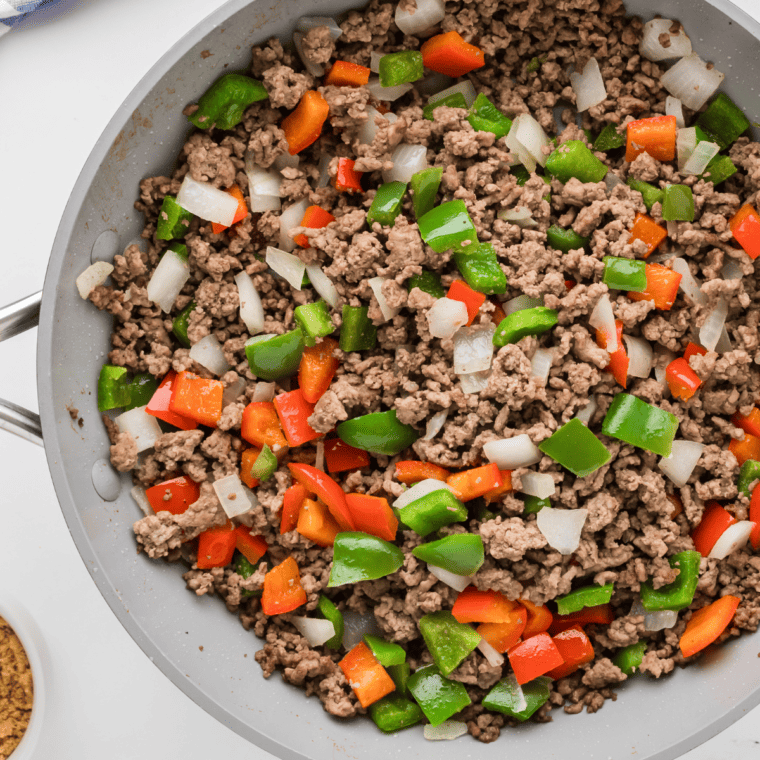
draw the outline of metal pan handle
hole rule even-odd
[[[39,322],[40,308],[42,292],[38,292],[0,309],[0,342],[37,326]],[[38,445],[43,446],[41,424],[39,415],[10,402],[0,399],[0,429],[8,431]]]

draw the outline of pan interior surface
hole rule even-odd
[[[232,0],[189,34],[161,59],[123,104],[96,145],[74,189],[55,242],[45,284],[38,347],[39,402],[49,466],[66,521],[86,565],[109,605],[133,638],[164,673],[200,706],[239,734],[282,759],[373,758],[402,751],[409,758],[427,757],[431,748],[417,728],[386,737],[368,720],[338,721],[324,712],[319,701],[274,677],[266,682],[252,654],[262,646],[216,598],[198,597],[184,589],[181,566],[151,560],[136,551],[131,526],[142,515],[130,495],[131,479],[124,474],[118,499],[105,502],[94,490],[91,475],[94,462],[108,456],[108,440],[96,407],[96,377],[109,349],[111,318],[80,298],[73,281],[90,263],[94,244],[107,231],[120,253],[142,230],[142,216],[132,208],[142,178],[169,172],[189,130],[181,111],[226,70],[248,68],[251,46],[275,35],[287,40],[299,16],[337,14],[356,6],[355,0],[310,0],[306,2]],[[619,698],[595,714],[572,717],[559,713],[552,723],[507,729],[495,743],[486,746],[469,739],[435,744],[435,754],[443,760],[474,756],[486,759],[529,755],[549,759],[635,757],[639,760],[671,760],[709,738],[760,703],[760,663],[757,637],[744,636],[691,667],[659,681],[641,677],[619,687]],[[726,0],[663,0],[629,0],[628,11],[648,19],[656,13],[683,21],[700,55],[728,74],[723,89],[743,107],[751,121],[760,123],[760,106],[754,87],[760,79],[760,27]],[[66,405],[75,404],[86,421],[85,431],[72,424]]]

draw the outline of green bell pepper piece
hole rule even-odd
[[[183,261],[187,262],[189,256],[187,247],[184,243],[174,242],[169,245],[168,250],[178,255]]]
[[[295,375],[298,369],[305,345],[303,335],[300,328],[286,333],[254,342],[245,347],[246,356],[252,373],[262,380],[270,381]]]
[[[234,566],[234,572],[245,579],[247,579],[256,572],[257,567],[251,563],[245,556],[238,552],[237,551]],[[242,589],[241,596],[245,598],[249,598],[255,596],[260,597],[263,589],[257,590]]]
[[[465,250],[455,253],[453,257],[464,279],[473,290],[487,294],[500,294],[505,292],[507,288],[507,279],[498,262],[496,251],[491,243],[479,243],[468,246]]]
[[[418,439],[419,435],[412,426],[398,421],[395,409],[390,411],[372,413],[341,422],[337,428],[338,436],[346,443],[356,448],[362,449],[371,453],[394,456],[413,444]]]
[[[409,691],[420,706],[425,716],[433,726],[439,725],[472,703],[465,687],[462,683],[446,678],[435,664],[430,664],[418,670],[409,677]]]
[[[406,651],[399,645],[370,634],[365,634],[363,638],[377,660],[384,667],[395,666],[403,664],[406,659]]]
[[[400,548],[380,538],[362,532],[343,532],[336,535],[333,550],[333,564],[329,575],[328,587],[334,587],[366,580],[372,580],[392,574],[403,566],[404,554]]]
[[[279,463],[277,458],[269,446],[265,444],[261,451],[252,465],[250,473],[252,477],[259,480],[263,483],[270,479],[274,474],[277,469]]]
[[[305,345],[310,346],[316,345],[316,338],[328,336],[334,332],[335,328],[332,322],[329,307],[325,301],[320,301],[313,303],[301,305],[295,308],[294,317],[302,331]]]
[[[435,109],[439,107],[449,107],[454,108],[467,109],[467,105],[464,96],[461,92],[454,92],[440,98],[431,97],[423,108],[423,117],[433,122]]]
[[[231,130],[241,121],[246,108],[253,103],[267,98],[268,94],[263,84],[255,79],[236,73],[230,73],[224,75],[215,82],[211,86],[201,97],[198,102],[198,109],[188,117],[190,122],[195,126],[201,129],[207,129],[213,126],[223,130]]]
[[[344,305],[342,309],[342,326],[339,339],[339,346],[342,351],[347,352],[373,349],[376,344],[377,328],[368,317],[368,306],[357,307],[348,305]]]
[[[344,631],[344,619],[343,615],[334,603],[328,597],[321,595],[318,602],[317,611],[322,617],[332,622],[335,632],[334,636],[325,642],[324,646],[333,650],[337,650],[341,648]]]
[[[433,658],[435,664],[446,677],[479,645],[481,637],[471,626],[458,622],[451,612],[446,609],[425,615],[419,620],[419,627],[425,643]]]
[[[580,610],[586,607],[592,607],[609,603],[612,597],[614,590],[614,583],[610,583],[600,586],[590,585],[575,590],[562,597],[556,599],[558,614],[563,615],[567,615]]]
[[[706,110],[699,115],[696,123],[707,136],[710,142],[717,143],[721,150],[725,150],[739,138],[750,126],[750,122],[739,107],[724,93],[720,92],[709,105]]]
[[[468,513],[464,504],[454,496],[448,488],[441,488],[425,495],[407,504],[398,511],[397,515],[403,524],[415,531],[421,536],[425,536],[447,525],[457,522],[462,522],[467,519]]]
[[[441,183],[443,171],[443,167],[437,166],[424,169],[412,175],[410,182],[412,193],[412,199],[415,216],[418,219],[423,216],[434,207],[437,194]]]
[[[441,283],[440,275],[428,270],[424,270],[419,274],[415,274],[411,276],[407,282],[407,287],[410,292],[416,287],[434,297],[435,298],[441,298],[445,296],[446,292]]]
[[[386,668],[393,681],[396,686],[397,693],[405,697],[409,695],[408,686],[408,682],[411,672],[411,665],[406,661],[396,665],[391,665]]]
[[[584,477],[594,472],[611,460],[611,454],[593,432],[577,418],[573,418],[549,437],[539,444],[539,449],[578,477]]]
[[[134,376],[129,386],[130,402],[123,408],[127,411],[139,407],[147,405],[157,389],[158,384],[154,376],[149,373],[141,373]]]
[[[484,561],[484,550],[481,536],[477,534],[466,533],[451,535],[416,547],[411,551],[414,556],[430,565],[442,568],[457,575],[468,576],[474,574],[482,565]]]
[[[113,365],[105,364],[101,369],[98,382],[98,410],[102,412],[116,408],[125,407],[131,402],[131,394],[130,385],[126,368]]]
[[[715,186],[729,178],[737,172],[737,168],[729,156],[723,155],[716,155],[708,164],[705,171],[701,176],[704,180],[713,182]]]
[[[590,241],[590,237],[585,237],[578,235],[573,229],[564,229],[556,225],[552,225],[546,232],[547,238],[547,244],[551,247],[561,251],[565,253],[573,250],[586,248]]]
[[[521,686],[527,707],[519,712],[515,709],[520,701],[515,681],[510,678],[503,679],[497,683],[482,701],[483,706],[490,710],[502,713],[523,722],[527,720],[542,706],[548,701],[552,679],[547,676],[540,676]]]
[[[512,121],[504,114],[483,94],[479,93],[469,110],[468,121],[476,131],[483,131],[492,132],[498,139],[508,134],[512,125]]]
[[[664,191],[654,186],[649,183],[629,176],[627,180],[628,186],[641,193],[645,207],[650,212],[655,203],[659,202],[662,203],[664,198]]]
[[[158,215],[156,233],[157,240],[170,240],[184,237],[188,230],[190,221],[193,219],[194,215],[179,205],[174,196],[166,195],[163,200],[161,208]]]
[[[644,654],[647,648],[647,642],[643,640],[634,644],[627,646],[619,651],[612,662],[626,675],[631,677],[641,665]]]
[[[604,151],[604,152],[622,147],[626,144],[626,133],[621,134],[616,125],[610,123],[606,125],[593,143],[593,147],[595,151]]]
[[[685,185],[673,185],[667,184],[664,189],[664,197],[662,203],[662,218],[667,221],[694,221],[695,209],[693,194],[691,188]]]
[[[390,733],[412,726],[420,722],[423,716],[422,710],[418,705],[405,697],[394,693],[387,696],[370,705],[369,710],[370,717],[383,732]]]
[[[476,229],[462,200],[458,199],[442,203],[428,212],[418,219],[418,227],[423,241],[439,254],[451,249],[460,249],[477,241]]]
[[[502,320],[497,328],[493,338],[494,345],[499,346],[515,343],[528,335],[539,335],[551,329],[557,324],[558,316],[556,311],[545,307],[536,307],[512,313]]]
[[[537,513],[545,507],[551,507],[551,502],[549,498],[541,498],[531,495],[524,495],[523,497],[524,505],[523,514],[528,515]]]
[[[672,443],[679,423],[676,416],[627,393],[619,393],[613,400],[603,421],[602,428],[603,434],[663,456],[670,456]]]
[[[421,79],[424,74],[423,56],[421,52],[410,50],[387,54],[381,57],[379,63],[379,74],[381,87],[391,87]]]
[[[671,583],[655,590],[650,580],[643,583],[640,590],[642,604],[647,611],[668,610],[676,611],[687,608],[693,600],[698,582],[700,566],[702,556],[698,551],[686,550],[669,557],[670,567],[680,571],[676,579]]]
[[[548,54],[540,57],[536,56],[531,59],[526,66],[526,73],[533,73],[537,72],[540,68],[548,59]]]
[[[645,269],[646,265],[645,261],[611,256],[603,256],[604,265],[603,282],[611,289],[641,292],[647,289],[647,281]]]
[[[190,314],[195,309],[197,305],[195,301],[191,301],[174,319],[172,323],[172,331],[182,345],[189,349],[191,346],[188,336],[188,327]]]
[[[518,186],[524,186],[530,178],[531,174],[523,164],[517,164],[510,167],[510,172],[516,179]]]
[[[381,185],[377,190],[367,215],[367,223],[371,228],[375,221],[384,226],[393,226],[396,218],[401,210],[403,199],[407,189],[407,184],[399,181],[393,181]]]
[[[584,183],[602,181],[606,175],[608,170],[607,166],[597,158],[593,154],[582,141],[572,140],[564,143],[551,153],[547,159],[546,170],[561,182],[566,183],[573,177]]]
[[[738,479],[737,487],[740,492],[749,498],[752,494],[750,487],[754,481],[760,481],[760,462],[751,459],[745,461],[741,468]]]
[[[484,502],[478,501],[475,511],[475,518],[480,522],[485,522],[496,518],[497,514],[488,508]]]

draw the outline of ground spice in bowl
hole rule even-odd
[[[33,702],[33,685],[32,672],[27,654],[19,638],[8,623],[0,616],[0,688],[2,695],[0,702],[0,760],[8,759],[21,741],[28,727],[31,718]]]

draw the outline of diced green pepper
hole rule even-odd
[[[373,580],[392,574],[403,566],[404,554],[400,548],[380,538],[362,532],[341,532],[335,538],[333,549],[333,562],[327,587],[334,587],[367,580]]]
[[[197,110],[188,117],[190,122],[200,129],[207,129],[213,126],[219,129],[226,130],[233,129],[242,119],[245,109],[253,103],[267,98],[268,94],[262,83],[244,75],[233,73],[223,75],[199,98]]]
[[[475,511],[475,518],[481,522],[485,522],[496,518],[497,514],[488,508],[488,506],[484,503],[486,502],[478,501]]]
[[[411,293],[411,289],[418,288],[427,293],[435,298],[441,298],[445,296],[446,292],[442,285],[440,277],[438,274],[428,270],[424,270],[419,274],[415,274],[411,276],[407,282],[408,289]]]
[[[174,319],[172,325],[172,331],[182,345],[188,349],[191,345],[188,336],[188,325],[191,312],[195,309],[197,305],[195,301],[191,301]]]
[[[422,544],[412,549],[412,554],[419,559],[431,565],[442,568],[457,575],[466,576],[474,574],[482,565],[484,561],[484,550],[481,535],[465,533],[447,536],[438,540]]]
[[[316,338],[327,336],[334,332],[335,328],[332,322],[329,307],[325,301],[321,300],[315,303],[305,304],[296,307],[294,314],[295,319],[302,331],[305,345],[313,347],[316,343]]]
[[[647,648],[647,642],[643,640],[628,646],[620,650],[614,658],[613,662],[626,676],[632,676],[641,665],[644,654]]]
[[[488,295],[505,293],[507,286],[507,279],[499,264],[495,249],[491,243],[478,243],[469,246],[465,249],[454,254],[454,259],[464,279],[472,289]]]
[[[263,483],[270,479],[274,474],[277,469],[279,463],[277,458],[268,445],[265,444],[252,466],[250,471],[251,477],[259,480]]]
[[[655,590],[650,580],[643,583],[640,590],[642,604],[647,611],[672,610],[676,611],[687,608],[692,602],[698,584],[700,565],[702,557],[698,551],[686,550],[669,557],[670,568],[679,569],[679,574],[673,582]]]
[[[371,228],[375,221],[384,226],[393,226],[396,218],[400,212],[407,187],[406,183],[394,181],[382,184],[377,190],[367,215],[367,223]]]
[[[174,196],[166,195],[163,200],[157,219],[156,237],[160,240],[170,240],[184,237],[188,230],[190,221],[192,220],[194,215],[179,205]]]
[[[600,586],[593,585],[583,587],[575,590],[562,597],[556,599],[558,614],[563,615],[567,615],[580,610],[586,607],[592,607],[609,603],[612,597],[614,590],[614,583],[610,583]]]
[[[611,289],[641,292],[647,289],[647,281],[645,269],[646,265],[645,261],[618,257],[604,256],[603,260],[604,264],[603,282]]]
[[[593,143],[593,147],[595,151],[607,151],[623,147],[626,143],[626,137],[625,130],[622,134],[616,125],[611,123],[606,125]]]
[[[408,662],[404,662],[397,665],[391,665],[386,668],[393,681],[396,686],[397,693],[403,696],[408,696],[408,682],[412,668]]]
[[[470,217],[465,204],[462,200],[458,199],[443,203],[428,212],[417,220],[420,234],[425,243],[438,253],[442,253],[450,249],[460,249],[478,241],[475,227]]]
[[[174,242],[169,245],[168,250],[176,254],[180,258],[187,263],[189,256],[187,246],[183,243],[178,242]]]
[[[552,679],[547,676],[541,676],[523,685],[521,689],[527,706],[521,712],[515,709],[521,702],[515,679],[505,678],[497,683],[482,701],[483,706],[490,710],[497,711],[514,718],[521,722],[528,720],[536,711],[548,701]]]
[[[435,663],[443,674],[447,676],[478,646],[481,637],[471,626],[458,622],[451,612],[446,609],[425,615],[419,620],[419,628],[427,647],[431,654]]]
[[[537,513],[545,507],[551,507],[551,502],[549,498],[541,498],[531,495],[524,495],[523,497],[524,505],[523,514],[528,515]]]
[[[673,185],[667,184],[664,189],[664,197],[662,203],[662,218],[667,221],[694,221],[695,207],[692,189],[685,185]]]
[[[234,572],[245,579],[247,579],[256,572],[257,567],[251,563],[245,556],[238,552],[237,552],[234,565]],[[260,597],[263,589],[255,590],[242,589],[241,596],[245,598],[256,596]]]
[[[417,532],[420,536],[425,536],[447,525],[457,522],[462,522],[467,519],[468,513],[464,504],[454,496],[448,488],[441,488],[416,499],[403,507],[398,512],[399,519],[408,527]]]
[[[536,56],[531,59],[526,66],[526,73],[533,73],[537,72],[544,63],[548,60],[548,56],[545,55],[540,57]]]
[[[113,365],[105,364],[101,369],[98,382],[98,410],[101,412],[116,408],[126,407],[131,401],[130,385],[126,368]]]
[[[390,411],[372,413],[341,422],[337,428],[338,435],[343,441],[351,446],[376,454],[394,456],[411,445],[418,439],[419,435],[412,426],[398,421],[395,409]]]
[[[406,659],[406,652],[400,645],[386,641],[379,637],[369,634],[364,634],[364,641],[370,649],[377,660],[384,667],[395,666],[403,664]]]
[[[523,164],[517,164],[510,167],[510,172],[516,179],[518,186],[524,186],[530,178],[531,174]]]
[[[299,328],[284,334],[250,343],[245,348],[247,360],[252,373],[262,380],[270,381],[295,375],[298,369],[305,345],[302,332]]]
[[[438,166],[427,168],[415,173],[411,178],[410,182],[412,193],[412,199],[414,212],[417,219],[423,216],[434,207],[436,198],[441,182],[443,171],[443,167]]]
[[[422,720],[423,714],[419,705],[398,694],[393,693],[368,706],[370,716],[377,726],[385,733],[391,733],[415,725]]]
[[[613,399],[602,424],[603,434],[663,456],[670,456],[672,444],[679,422],[676,416],[627,393],[620,393]]]
[[[439,725],[472,703],[465,687],[462,683],[446,678],[435,664],[431,664],[417,670],[409,679],[409,691],[420,706],[425,716],[433,726]]]
[[[760,462],[751,459],[745,461],[740,470],[737,487],[740,492],[749,498],[752,494],[750,487],[755,481],[760,481]]]
[[[411,50],[387,54],[381,57],[379,63],[379,75],[381,87],[391,87],[421,79],[424,74],[423,56],[421,52]]]
[[[157,389],[158,384],[154,376],[149,373],[141,373],[134,376],[129,386],[130,402],[124,407],[125,411],[147,405]]]
[[[432,121],[434,120],[434,110],[439,107],[449,107],[454,108],[467,109],[467,105],[464,96],[461,92],[453,92],[441,98],[432,97],[423,108],[423,117]]]
[[[348,305],[344,305],[342,309],[342,326],[339,339],[340,349],[345,352],[368,350],[375,347],[377,338],[377,328],[368,317],[368,306],[357,307]]]
[[[326,619],[332,622],[335,632],[334,636],[325,642],[325,646],[330,649],[337,650],[341,648],[344,631],[344,619],[343,615],[334,603],[328,597],[321,595],[318,602],[317,611]]]
[[[736,141],[750,126],[750,122],[739,107],[724,93],[720,92],[709,105],[706,110],[699,115],[696,123],[708,137],[709,141],[717,143],[723,151]]]
[[[714,185],[717,185],[729,178],[737,172],[737,168],[729,156],[723,155],[717,155],[709,162],[704,173],[701,176],[704,180],[713,182]]]
[[[539,335],[551,329],[557,324],[558,316],[556,311],[545,307],[535,307],[514,312],[501,321],[494,334],[493,341],[494,345],[501,346],[517,342],[527,335]]]
[[[476,131],[484,131],[491,132],[495,135],[497,139],[508,134],[512,125],[512,121],[504,114],[483,94],[479,92],[469,111],[468,121]]]
[[[539,449],[578,477],[585,477],[594,472],[611,460],[611,454],[593,432],[577,418],[573,418],[549,437],[539,444]]]
[[[573,177],[584,183],[602,181],[606,175],[608,170],[607,166],[595,156],[582,141],[572,140],[564,143],[551,153],[547,159],[546,170],[561,182],[566,183]]]
[[[664,196],[664,191],[644,181],[628,176],[627,183],[632,189],[641,193],[645,207],[650,212],[655,203],[662,203]]]
[[[556,225],[552,225],[546,232],[547,238],[547,244],[551,247],[566,253],[572,250],[581,249],[585,248],[590,242],[590,238],[578,235],[573,229],[564,229]]]

